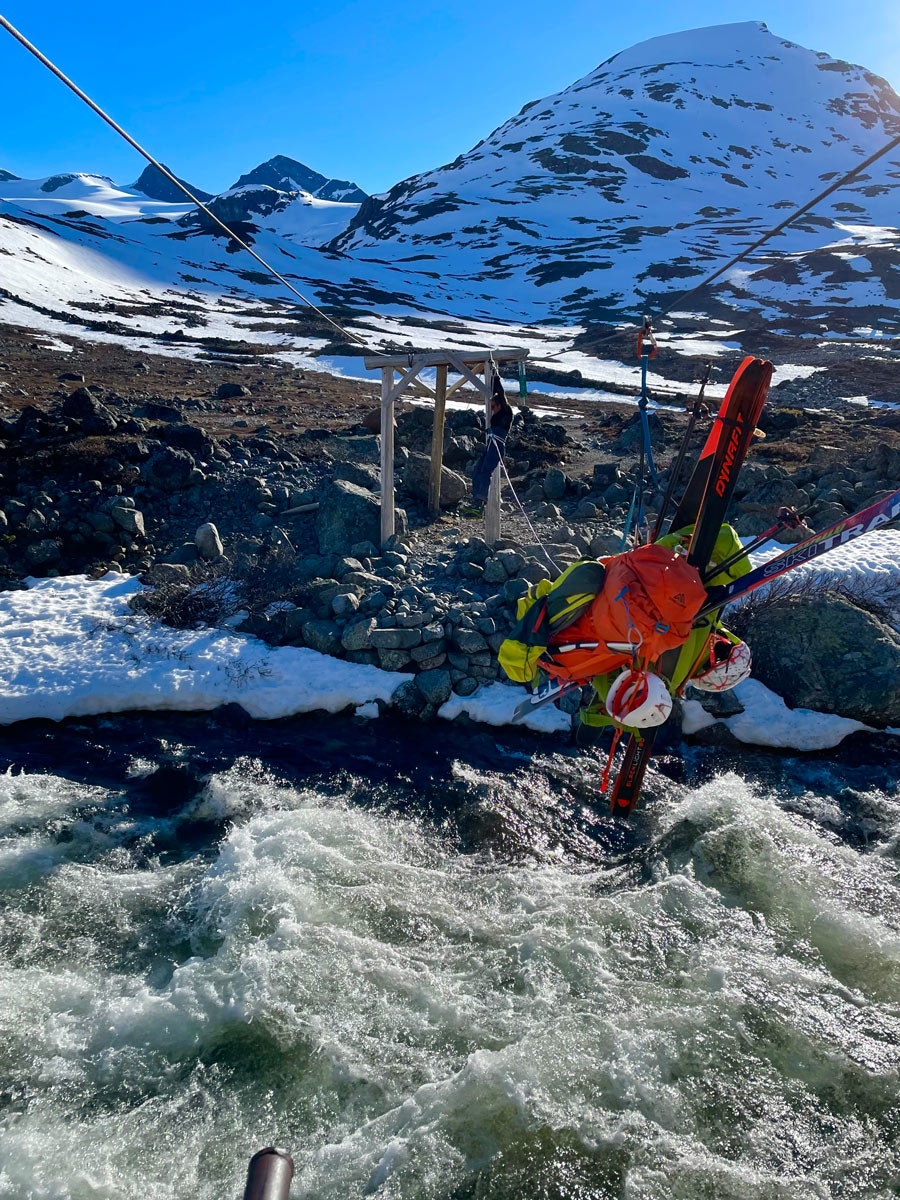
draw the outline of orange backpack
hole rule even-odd
[[[540,664],[548,673],[559,678],[588,682],[590,678],[630,663],[635,653],[645,663],[652,663],[664,652],[681,645],[691,634],[694,619],[708,596],[698,573],[684,557],[657,543],[651,543],[605,560],[606,575],[602,588],[585,614],[558,635],[551,637],[548,652]]]

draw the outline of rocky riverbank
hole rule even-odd
[[[140,357],[110,348],[80,347],[51,378],[45,348],[8,334],[0,353],[0,469],[3,479],[0,519],[0,573],[4,587],[18,587],[26,576],[123,571],[139,575],[149,588],[140,598],[145,611],[173,624],[224,623],[276,645],[295,645],[414,676],[397,694],[397,707],[408,716],[427,720],[453,691],[464,696],[500,676],[495,652],[512,625],[516,600],[531,582],[550,577],[576,557],[617,552],[632,490],[639,433],[633,404],[552,401],[553,412],[535,396],[519,405],[506,459],[515,492],[504,490],[503,539],[488,546],[479,521],[461,521],[457,512],[482,443],[475,405],[448,412],[439,520],[426,513],[432,413],[428,407],[404,406],[397,414],[394,484],[399,507],[399,532],[388,547],[379,547],[379,438],[372,430],[375,390],[366,384],[313,374]],[[732,520],[748,536],[770,525],[779,505],[794,504],[812,529],[828,526],[900,482],[900,419],[892,409],[875,415],[802,407],[795,383],[790,407],[772,401],[740,482]],[[900,724],[900,642],[878,605],[848,595],[781,598],[788,615],[773,621],[759,605],[743,621],[763,680],[783,694],[784,627],[803,619],[810,627],[803,654],[819,661],[815,630],[829,629],[811,690],[792,677],[791,703],[841,712],[877,726]],[[652,416],[654,450],[663,488],[687,421],[684,413],[662,410]],[[852,653],[854,671],[842,666],[840,689],[830,685],[828,661],[844,661]],[[861,614],[848,622],[842,604]]]

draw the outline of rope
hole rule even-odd
[[[679,481],[688,446],[694,427],[704,408],[704,399],[705,389],[712,371],[712,364],[707,362],[701,383],[698,396],[694,403],[681,443],[676,460],[670,471],[667,487],[661,504],[650,540],[654,542],[658,539],[676,487]]]
[[[550,565],[557,579],[562,573],[560,567],[554,561],[544,546],[537,532],[534,528],[515,490],[509,475],[504,458],[500,457],[500,466],[514,500],[534,539]]]
[[[246,251],[284,286],[346,338],[368,349],[368,344],[360,337],[344,328],[325,313],[246,243],[162,164],[147,151],[81,89],[4,17],[0,13],[0,24],[27,50],[32,54],[153,166],[162,173],[167,180],[174,185],[216,225]]]
[[[700,290],[707,286],[773,237],[777,235],[823,200],[841,188],[879,159],[900,145],[900,134],[883,147],[810,200],[772,228],[700,283],[686,292],[682,292],[661,309],[658,315],[663,316]]]

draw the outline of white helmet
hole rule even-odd
[[[715,693],[727,691],[750,676],[752,663],[751,650],[743,640],[735,644],[726,638],[718,636],[712,646],[711,661],[689,682],[698,690]]]
[[[612,683],[606,699],[606,711],[617,723],[627,727],[640,729],[660,725],[669,717],[673,706],[672,698],[664,682],[658,675],[627,668]]]

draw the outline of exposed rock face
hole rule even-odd
[[[366,193],[354,183],[344,180],[330,179],[301,163],[286,156],[277,155],[238,178],[232,189],[261,185],[285,193],[306,192],[320,199],[358,203],[366,199]]]
[[[753,653],[753,675],[784,698],[790,706],[837,713],[879,728],[900,725],[900,636],[881,620],[844,599],[834,597],[778,599],[762,608],[745,635]]]
[[[146,167],[136,182],[132,185],[134,189],[141,192],[149,198],[169,203],[187,202],[185,195],[164,175],[152,164]],[[211,194],[175,176],[198,199],[205,202],[213,198]],[[168,171],[168,164],[163,164]]]

